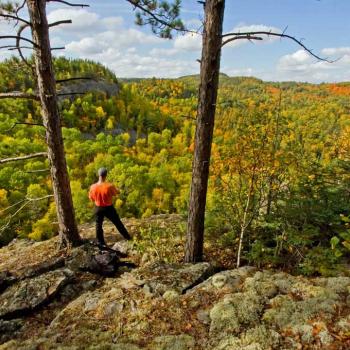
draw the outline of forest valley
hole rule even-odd
[[[210,177],[207,201],[205,234],[206,238],[205,255],[207,259],[216,259],[227,267],[234,267],[239,238],[243,236],[242,263],[263,267],[274,267],[307,275],[335,275],[346,268],[350,250],[350,83],[316,85],[296,82],[273,83],[247,77],[231,78],[221,73],[210,169]],[[173,245],[176,239],[183,236],[188,206],[199,76],[188,76],[176,79],[139,79],[119,80],[111,71],[99,64],[84,60],[71,60],[61,57],[54,60],[57,80],[82,75],[94,79],[101,88],[84,94],[60,96],[60,104],[65,148],[76,218],[80,225],[92,221],[92,206],[87,196],[88,188],[96,179],[96,170],[103,165],[109,169],[109,180],[117,185],[122,192],[114,204],[122,218],[147,218],[157,214],[180,214],[183,218],[176,229],[166,230],[152,228],[142,232],[134,239],[139,249],[154,248],[163,259],[172,260]],[[2,247],[17,237],[42,241],[57,234],[56,212],[53,200],[48,161],[44,156],[0,165],[0,243]],[[44,130],[42,126],[39,102],[32,100],[7,100],[0,101],[0,159],[46,151]],[[0,63],[0,92],[13,91],[33,92],[34,83],[18,59],[13,58]],[[64,84],[65,91],[84,91],[84,80]],[[104,87],[114,85],[113,93]]]

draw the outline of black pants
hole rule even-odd
[[[105,244],[105,242],[103,232],[103,222],[105,217],[107,217],[116,227],[120,233],[125,239],[130,240],[131,238],[127,230],[121,221],[113,205],[105,207],[100,207],[96,206],[95,208],[96,228],[96,236],[99,244]]]

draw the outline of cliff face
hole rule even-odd
[[[122,260],[137,262],[137,268],[121,267],[113,277],[106,278],[86,271],[92,255],[97,254],[96,248],[90,244],[68,251],[58,251],[56,238],[48,241],[38,243],[22,240],[0,249],[0,331],[1,349],[131,349],[167,350],[206,349],[224,350],[233,349],[348,349],[350,345],[350,277],[308,279],[280,272],[259,271],[253,267],[222,271],[213,268],[209,263],[189,264],[167,264],[140,258],[130,245],[121,242],[115,247],[130,255]],[[138,226],[128,226],[132,230]]]
[[[82,95],[89,92],[99,92],[104,93],[108,96],[112,96],[118,94],[120,90],[120,86],[116,83],[112,83],[102,80],[83,80],[79,81],[74,81],[70,83],[66,83],[61,85],[59,89],[58,94],[65,94],[58,97],[61,100],[67,98],[76,98],[77,93]]]

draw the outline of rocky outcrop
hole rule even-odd
[[[252,267],[216,272],[209,263],[189,264],[167,264],[159,262],[148,262],[135,269],[120,268],[117,274],[109,278],[102,278],[85,270],[94,251],[92,246],[83,246],[66,253],[64,267],[56,267],[52,264],[53,272],[36,269],[37,275],[29,277],[26,269],[17,262],[22,273],[15,276],[16,280],[4,286],[0,296],[0,349],[47,349],[186,350],[210,349],[214,350],[321,349],[350,349],[350,277],[304,278],[280,272],[260,271]],[[13,261],[9,259],[8,274],[2,275],[3,281],[14,276]],[[40,250],[37,244],[32,244],[27,252]],[[132,251],[131,247],[125,246],[124,253]],[[51,262],[58,257],[49,256]],[[39,253],[40,264],[44,262]],[[33,261],[31,267],[39,265]]]
[[[106,81],[100,80],[90,79],[92,80],[84,80],[69,82],[62,84],[58,92],[60,100],[67,98],[75,98],[77,93],[82,95],[86,93],[93,92],[98,92],[105,93],[108,97],[119,94],[120,89],[119,84],[115,83],[111,83]]]

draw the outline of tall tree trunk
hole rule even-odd
[[[207,0],[205,3],[205,22],[203,36],[203,42],[200,73],[200,81],[196,131],[195,138],[195,146],[192,170],[192,179],[188,219],[187,238],[185,250],[185,262],[197,262],[202,260],[203,251],[204,229],[205,210],[211,148],[213,134],[219,77],[222,37],[221,39],[224,14],[225,0]]]
[[[65,244],[78,245],[81,241],[75,220],[74,211],[70,186],[65,157],[60,118],[58,107],[55,80],[51,52],[49,37],[49,30],[46,13],[46,0],[27,0],[27,4],[30,18],[33,42],[37,45],[34,51],[35,66],[38,89],[41,105],[41,111],[44,125],[46,129],[46,139],[48,150],[48,158],[50,162],[51,175],[59,225],[61,238],[61,242]]]

